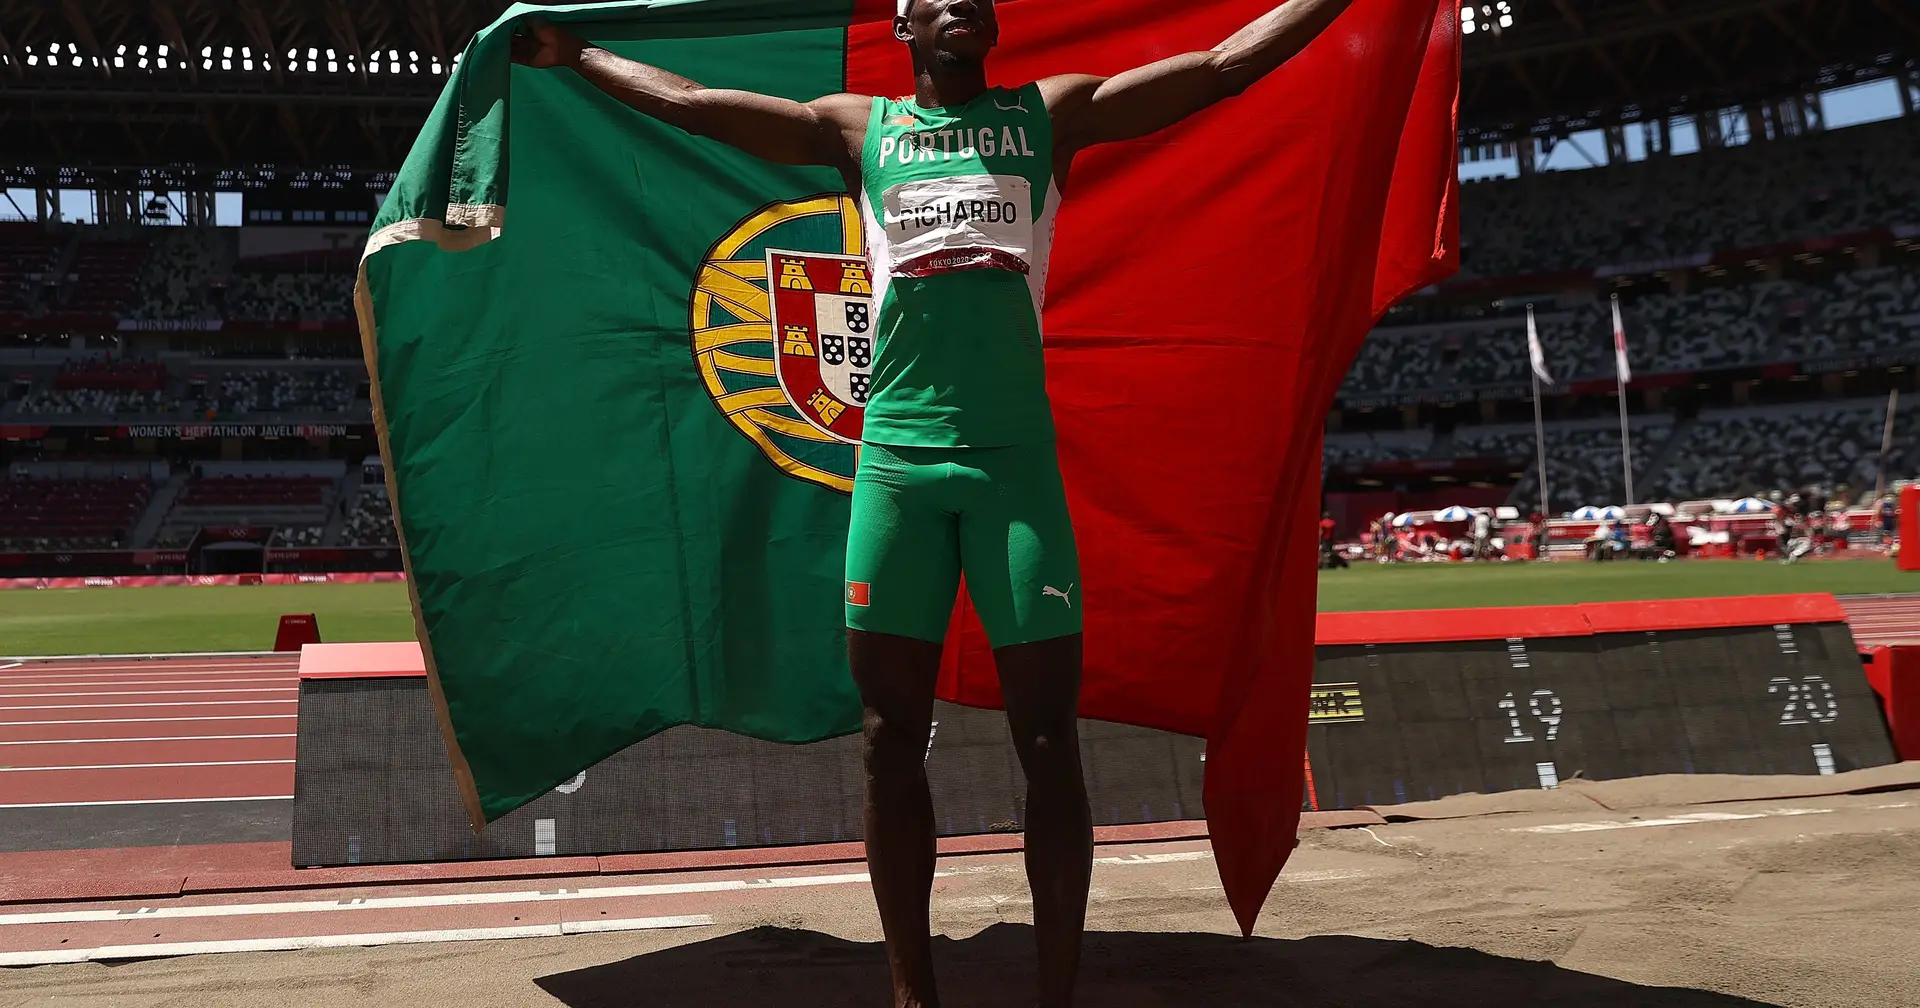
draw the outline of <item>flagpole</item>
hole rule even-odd
[[[1899,394],[1897,388],[1890,391],[1883,433],[1883,439],[1879,459],[1877,483],[1874,499],[1879,500],[1885,493],[1887,478],[1887,467],[1892,448]]]
[[[1629,506],[1635,502],[1635,496],[1631,455],[1631,444],[1626,393],[1626,375],[1622,366],[1616,366],[1616,383],[1618,392],[1625,495],[1625,504]],[[1617,361],[1624,361],[1623,325],[1621,319],[1618,293],[1612,295],[1612,310],[1616,341]]]
[[[1549,487],[1547,473],[1539,371],[1530,367],[1536,430],[1536,456],[1542,520],[1548,520],[1551,516]],[[1530,356],[1534,331],[1533,306],[1529,303],[1528,312],[1530,343]]]

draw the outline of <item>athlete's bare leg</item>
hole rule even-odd
[[[1091,873],[1092,831],[1077,734],[1077,709],[1082,663],[1082,635],[1076,635],[997,649],[995,657],[1014,743],[1028,782],[1025,860],[1034,909],[1041,1008],[1064,1008],[1071,1005],[1080,954]]]
[[[925,765],[941,645],[915,639],[849,629],[849,663],[864,706],[866,794],[864,817],[868,866],[885,939],[896,1008],[935,1008],[939,1004],[931,958],[929,903],[936,856],[934,818]]]
[[[931,958],[929,903],[935,859],[935,829],[925,761],[941,646],[914,639],[849,629],[849,661],[864,704],[867,859],[886,942],[896,1008],[935,1008],[938,1004]],[[1092,831],[1077,738],[1077,708],[1083,638],[1074,636],[1002,648],[994,652],[1014,743],[1029,785],[1025,842],[1028,882],[1034,899],[1041,1008],[1070,1006],[1078,966],[1091,869]]]

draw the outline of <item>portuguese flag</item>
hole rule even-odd
[[[776,166],[637,115],[570,73],[511,66],[508,41],[521,17],[545,16],[608,48],[711,85],[810,99],[830,92],[909,93],[908,54],[890,35],[893,0],[632,0],[623,3],[512,9],[469,44],[382,207],[363,260],[357,300],[384,452],[431,680],[472,818],[493,820],[643,737],[688,722],[796,744],[858,731],[860,710],[844,661],[843,557],[859,418],[858,363],[806,354],[816,291],[847,307],[866,289],[859,215],[833,170]],[[1206,804],[1223,881],[1247,928],[1295,841],[1311,666],[1322,423],[1338,383],[1374,319],[1398,298],[1447,274],[1454,264],[1456,15],[1449,0],[1359,0],[1320,40],[1270,79],[1169,131],[1080,155],[1061,214],[1045,318],[1049,380],[1083,567],[1087,656],[1082,715],[1208,737]],[[1068,71],[1112,74],[1180,51],[1210,48],[1268,9],[1271,0],[1001,0],[1002,45],[988,66],[1002,85]],[[950,638],[941,697],[981,707],[1000,703],[986,640],[963,605]]]

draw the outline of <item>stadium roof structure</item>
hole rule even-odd
[[[0,0],[0,168],[67,169],[78,180],[90,169],[192,166],[200,170],[265,165],[374,171],[396,169],[465,41],[508,6],[503,0]],[[1465,43],[1462,142],[1485,143],[1729,107],[1897,73],[1911,79],[1920,53],[1920,11],[1908,0],[1463,0],[1463,23],[1472,23]]]

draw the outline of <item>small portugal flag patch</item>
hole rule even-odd
[[[857,606],[870,606],[870,583],[848,581],[846,587],[846,604]]]

